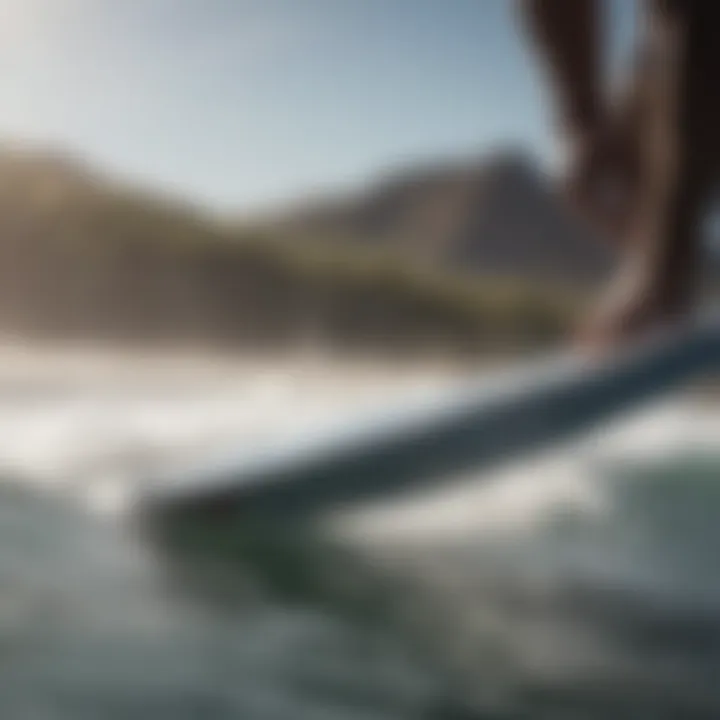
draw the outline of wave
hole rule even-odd
[[[1,458],[8,481],[0,487],[0,608],[0,711],[3,717],[107,718],[274,717],[380,718],[717,717],[720,705],[716,682],[720,668],[720,559],[717,554],[720,456],[717,412],[680,399],[625,419],[581,441],[481,478],[468,476],[450,490],[332,514],[303,525],[208,525],[143,536],[120,516],[94,513],[156,464],[180,461],[231,441],[262,442],[274,434],[383,397],[395,381],[347,384],[341,401],[342,381],[317,371],[305,394],[295,391],[298,377],[275,368],[187,388],[152,383],[106,392],[101,385],[56,386],[54,393],[15,393],[0,412]],[[442,379],[417,377],[414,386],[432,386]]]

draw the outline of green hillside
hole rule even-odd
[[[401,253],[344,243],[322,242],[254,231],[222,222],[199,207],[108,179],[62,156],[6,150],[0,157],[0,331],[45,338],[73,338],[146,343],[198,344],[235,349],[278,349],[315,341],[336,349],[402,352],[441,348],[450,351],[480,351],[553,341],[565,331],[583,303],[578,292],[509,278],[476,279],[437,268],[415,266]]]

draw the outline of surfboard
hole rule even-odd
[[[155,518],[200,513],[241,513],[253,516],[293,517],[436,486],[465,471],[486,469],[573,437],[704,372],[720,367],[720,313],[710,312],[681,327],[654,336],[611,356],[593,357],[570,352],[516,367],[502,373],[460,381],[429,399],[396,402],[376,414],[308,436],[299,436],[295,442],[252,453],[246,448],[236,449],[170,475],[148,479],[135,505],[141,516]]]

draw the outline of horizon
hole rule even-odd
[[[519,148],[545,165],[555,158],[540,78],[505,0],[456,0],[440,5],[432,0],[373,0],[342,4],[326,0],[114,0],[0,0],[0,78],[0,135],[11,143],[51,149],[70,155],[111,176],[181,198],[222,213],[255,213],[304,198],[350,191],[395,170],[455,158],[482,157],[505,148]],[[632,24],[631,3],[615,0],[613,58],[622,56]]]

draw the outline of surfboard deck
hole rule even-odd
[[[168,477],[157,477],[144,485],[135,507],[143,517],[157,518],[199,513],[241,513],[248,516],[297,516],[433,486],[458,472],[486,469],[586,431],[621,412],[673,388],[689,378],[720,366],[720,315],[711,312],[684,327],[647,340],[612,357],[596,358],[569,353],[515,368],[508,372],[456,383],[441,396],[416,402],[401,402],[372,417],[257,453],[233,451]]]

